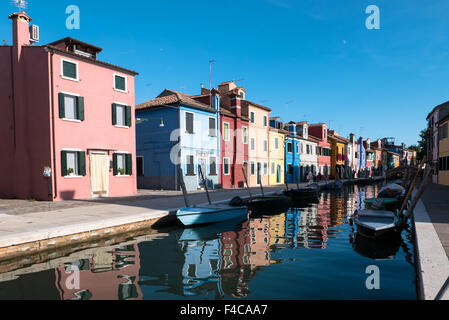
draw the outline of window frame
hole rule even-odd
[[[208,136],[211,137],[217,137],[217,122],[215,117],[208,117]],[[211,120],[213,120],[214,126],[214,131],[212,135],[211,133]]]
[[[65,58],[61,58],[61,78],[72,81],[79,82],[79,63],[76,61],[70,60]],[[76,67],[76,78],[74,78],[68,77],[64,75],[64,62],[70,63],[75,65]]]
[[[223,175],[227,176],[230,175],[231,168],[230,167],[230,158],[228,157],[223,157]],[[227,159],[227,165],[228,169],[226,173],[226,167],[225,165]]]
[[[128,77],[117,73],[114,73],[113,76],[113,86],[114,90],[120,92],[124,93],[128,93]],[[120,77],[124,78],[125,82],[125,89],[123,90],[116,87],[116,77]]]
[[[64,117],[60,117],[61,120],[67,121],[80,123],[85,120],[79,118],[80,114],[80,102],[82,98],[83,100],[83,116],[84,114],[84,98],[79,94],[64,91],[60,91],[59,94],[62,94],[64,99],[63,104],[64,102]],[[65,97],[70,97],[74,98],[75,102],[75,114],[76,118],[72,119],[73,118],[67,118],[66,115],[66,108]],[[58,109],[60,109],[61,108],[60,101],[59,102]]]
[[[209,176],[216,176],[218,175],[217,166],[217,157],[215,156],[209,156]],[[212,166],[213,162],[210,160],[215,159],[214,164],[216,165]],[[213,171],[210,169],[214,168],[214,170]]]
[[[194,124],[195,120],[195,114],[192,112],[190,112],[186,111],[185,114],[185,130],[187,134],[195,134],[195,128]],[[188,131],[188,128],[187,115],[190,114],[192,115],[192,132]]]
[[[187,176],[196,176],[195,169],[195,155],[193,154],[186,154],[185,156],[186,160],[185,165],[186,169],[184,175]],[[191,165],[193,169],[193,173],[189,173],[189,166],[190,165]],[[193,161],[191,164],[189,164],[188,159],[189,161],[189,157],[192,157]]]
[[[114,151],[113,156],[113,162],[114,164],[114,159],[116,159],[113,170],[113,176],[116,177],[132,177],[133,165],[132,153],[127,151]],[[121,168],[125,170],[125,174],[123,174],[119,173],[120,168],[119,170],[118,163],[119,163],[118,158],[119,156],[123,156],[124,160],[125,168]],[[131,161],[130,159],[131,165],[129,169],[128,167],[128,158],[131,157]],[[131,173],[128,172],[131,171]]]
[[[248,144],[249,140],[249,134],[248,127],[244,126],[242,126],[242,140],[243,144]],[[246,142],[245,140],[246,137]],[[246,135],[245,133],[246,131]]]
[[[230,123],[228,122],[223,122],[223,141],[229,142],[230,140]],[[225,131],[225,125],[227,125],[227,136],[226,138]]]

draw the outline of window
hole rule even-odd
[[[209,118],[209,136],[214,137],[218,136],[217,135],[216,128],[216,119],[214,118]]]
[[[276,136],[275,141],[275,149],[279,149],[279,140]]]
[[[268,141],[266,140],[264,140],[264,151],[267,152],[268,150]]]
[[[303,143],[301,143],[301,154],[304,153],[303,147]]]
[[[255,175],[255,163],[252,161],[251,160],[250,167],[250,173],[251,175]]]
[[[63,177],[72,176],[86,176],[85,159],[85,152],[79,151],[75,151],[63,150],[61,153],[61,171]]]
[[[248,128],[246,127],[242,127],[242,134],[243,144],[248,144]]]
[[[288,164],[288,169],[287,173],[288,175],[292,175],[293,173],[293,168],[292,164]]]
[[[268,125],[268,120],[267,116],[264,116],[263,119],[263,124],[266,128]]]
[[[63,119],[70,120],[75,120],[84,121],[84,98],[82,97],[64,93],[59,93],[59,117]]]
[[[251,150],[255,150],[255,139],[253,138],[251,138]]]
[[[268,175],[268,163],[265,162],[264,165],[264,175]]]
[[[195,175],[194,166],[194,156],[192,155],[188,155],[186,158],[186,175],[191,175],[191,176]]]
[[[115,74],[114,75],[114,89],[120,91],[127,92],[127,79],[126,77]]]
[[[323,139],[326,139],[327,134],[327,130],[325,128],[323,131]]]
[[[275,173],[275,162],[272,162],[271,165],[271,174],[274,175]]]
[[[225,175],[229,175],[230,173],[230,162],[229,158],[225,158],[227,157],[223,158],[223,174]]]
[[[290,141],[287,145],[287,147],[288,153],[292,153],[293,152],[292,148],[293,150],[293,146],[291,142]]]
[[[144,176],[144,157],[142,156],[138,156],[136,157],[137,167],[137,175],[140,176]]]
[[[217,175],[216,164],[216,157],[210,157],[209,161],[210,165],[209,175]]]
[[[114,103],[112,106],[112,121],[113,125],[125,127],[131,127],[131,107],[129,106]]]
[[[230,140],[229,133],[229,123],[224,122],[223,125],[223,139],[224,141],[228,141]]]
[[[255,123],[255,116],[254,112],[250,112],[250,121],[251,123]]]
[[[306,145],[306,153],[309,154],[310,154],[310,147],[307,143]]]
[[[447,121],[444,125],[440,126],[438,131],[439,140],[442,140],[448,138],[448,123]]]
[[[296,146],[297,154],[300,154],[299,144],[300,146],[301,144],[301,152],[302,154],[303,149],[302,151],[302,144],[298,143],[296,143]]]
[[[186,132],[190,134],[194,134],[194,114],[192,113],[186,112],[185,116],[186,126]]]
[[[72,80],[78,81],[79,80],[78,75],[78,64],[75,62],[71,62],[66,60],[62,60],[62,78]]]
[[[118,152],[113,154],[113,172],[114,176],[128,176],[132,175],[132,155],[127,153],[122,153]]]

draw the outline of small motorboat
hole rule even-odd
[[[405,188],[400,185],[394,183],[390,183],[382,188],[379,192],[378,194],[378,198],[400,198],[405,196],[406,190]]]
[[[209,205],[195,206],[183,208],[177,211],[176,215],[179,220],[186,226],[198,225],[202,225],[220,222],[241,217],[247,217],[248,213],[248,208],[245,206],[233,206],[229,204],[207,204]]]
[[[320,186],[316,183],[314,183],[307,186],[298,188],[296,189],[291,189],[283,191],[284,196],[285,195],[293,198],[293,200],[310,199],[317,198],[319,195],[320,190]]]
[[[272,195],[270,196],[263,196],[253,197],[249,199],[245,202],[252,214],[258,213],[256,214],[264,213],[268,214],[270,213],[277,212],[288,209],[290,207],[292,200],[290,197],[283,195]]]
[[[220,234],[231,231],[237,231],[241,229],[242,223],[247,220],[247,216],[242,215],[236,218],[216,223],[203,226],[194,226],[190,228],[185,228],[179,240],[182,241],[204,241],[218,239]]]
[[[377,210],[381,210],[394,211],[400,208],[401,202],[396,198],[371,198],[365,200],[365,205],[367,209]]]
[[[359,232],[366,236],[375,238],[382,237],[386,236],[391,233],[399,230],[400,222],[401,222],[396,213],[391,211],[375,210],[357,210],[354,215],[351,219],[356,226]]]
[[[390,260],[394,258],[399,250],[401,245],[402,241],[401,237],[399,233],[392,233],[391,237],[379,239],[374,239],[370,237],[365,236],[359,232],[356,232],[353,238],[350,239],[354,250],[356,252],[362,256],[376,260]]]

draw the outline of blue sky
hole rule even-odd
[[[272,116],[280,116],[285,120],[325,122],[346,137],[350,132],[373,139],[385,136],[393,136],[409,145],[417,142],[419,131],[426,126],[425,117],[433,107],[449,99],[449,18],[449,0],[391,0],[265,0],[125,1],[44,1],[30,0],[27,11],[40,28],[41,45],[68,36],[102,47],[99,59],[131,69],[141,73],[136,79],[136,104],[153,98],[166,88],[193,94],[199,94],[201,83],[209,87],[209,60],[215,59],[213,66],[213,85],[233,79],[247,89],[247,99],[273,108]],[[11,42],[11,24],[7,16],[15,10],[10,0],[1,3],[0,38]],[[69,30],[64,26],[67,16],[64,11],[68,5],[78,5],[81,12],[81,30]],[[371,3],[380,8],[380,30],[369,30],[365,28],[366,8]]]

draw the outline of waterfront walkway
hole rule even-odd
[[[417,240],[417,248],[418,274],[421,297],[420,298],[428,300],[433,300],[440,291],[444,283],[449,276],[449,187],[435,184],[429,184],[422,196],[415,209],[414,215]],[[442,299],[449,300],[449,291],[448,289]]]

